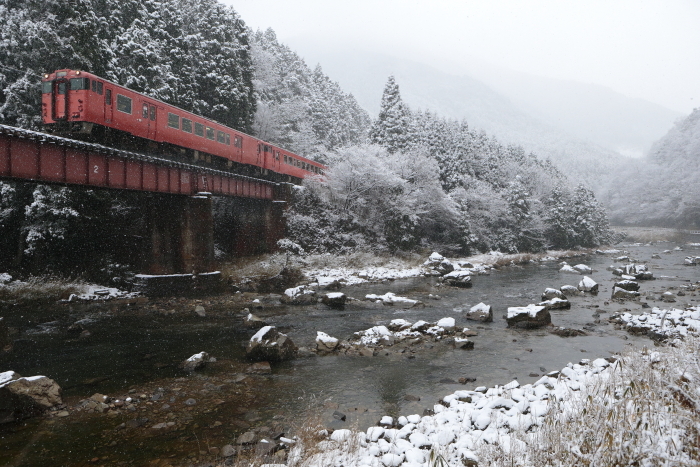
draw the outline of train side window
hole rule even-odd
[[[148,104],[146,103],[143,104],[142,112],[142,116],[144,119],[148,119]]]
[[[201,123],[195,122],[195,127],[194,127],[196,136],[197,135],[198,136],[204,137],[204,127]]]
[[[46,94],[52,92],[53,82],[51,81],[45,81],[43,82],[42,83],[42,93]]]
[[[217,131],[217,141],[220,143],[225,144],[225,133],[221,131]]]
[[[156,119],[156,108],[153,104],[151,107],[150,105],[150,120],[155,121]]]
[[[90,82],[89,78],[71,78],[70,81],[70,89],[73,90],[89,90],[90,88]]]
[[[231,134],[226,134],[226,145],[230,145],[231,144],[230,135]]]
[[[186,132],[191,133],[193,132],[192,121],[188,119],[184,118],[182,120],[182,131]]]
[[[215,140],[215,133],[214,129],[210,127],[206,127],[206,138],[211,140]]]
[[[128,114],[132,114],[132,99],[128,97],[124,96],[120,94],[117,94],[117,110]]]
[[[105,104],[109,106],[113,105],[112,104],[112,93],[111,89],[107,89],[105,92]]]
[[[103,93],[103,83],[101,82],[97,82],[97,94],[102,95]]]
[[[179,129],[180,127],[180,117],[177,115],[169,112],[168,115],[168,127],[174,128],[175,129]]]
[[[97,92],[97,81],[93,80],[92,83],[92,92]]]

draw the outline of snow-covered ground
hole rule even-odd
[[[543,255],[517,254],[505,254],[498,252],[492,252],[459,259],[447,259],[435,252],[422,264],[418,266],[412,266],[395,259],[383,266],[361,267],[339,267],[306,267],[302,268],[305,275],[317,282],[322,287],[337,281],[350,285],[368,282],[379,282],[383,280],[389,280],[416,277],[436,274],[434,268],[445,260],[457,271],[468,271],[473,275],[486,274],[497,265],[507,264],[511,263],[515,264],[525,261],[551,261],[570,256],[570,252],[556,251],[550,251]]]
[[[651,351],[645,349],[624,355],[570,363],[560,371],[551,372],[533,384],[521,385],[516,381],[490,388],[478,387],[471,391],[460,390],[446,396],[427,414],[409,414],[395,418],[386,415],[366,431],[338,430],[322,433],[326,438],[319,443],[298,442],[292,445],[287,465],[311,467],[418,467],[449,466],[630,465],[648,466],[695,465],[700,447],[697,442],[700,431],[700,367],[698,362],[700,306],[685,310],[653,310],[638,316],[624,315],[621,319],[635,326],[647,326],[670,337],[685,336],[683,340],[675,340],[674,345]]]

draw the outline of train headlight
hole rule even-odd
[[[76,75],[80,75],[81,73],[81,71],[76,71]]]
[[[49,74],[44,74],[44,79],[48,79],[49,78]]]

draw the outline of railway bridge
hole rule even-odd
[[[126,151],[8,126],[0,125],[0,178],[113,190],[132,190],[150,194],[145,213],[149,236],[149,245],[143,272],[152,274],[201,273],[215,269],[212,196],[236,197],[239,201],[241,217],[246,219],[239,230],[231,233],[232,250],[242,255],[256,252],[262,242],[270,251],[284,234],[283,210],[289,198],[291,185],[237,174],[149,155]]]

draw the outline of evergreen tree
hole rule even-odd
[[[410,112],[403,102],[400,95],[399,88],[395,81],[394,77],[390,76],[386,84],[383,92],[380,110],[378,118],[372,125],[369,135],[371,142],[375,143],[387,148],[392,153],[401,150],[407,147],[409,142],[411,118]]]

